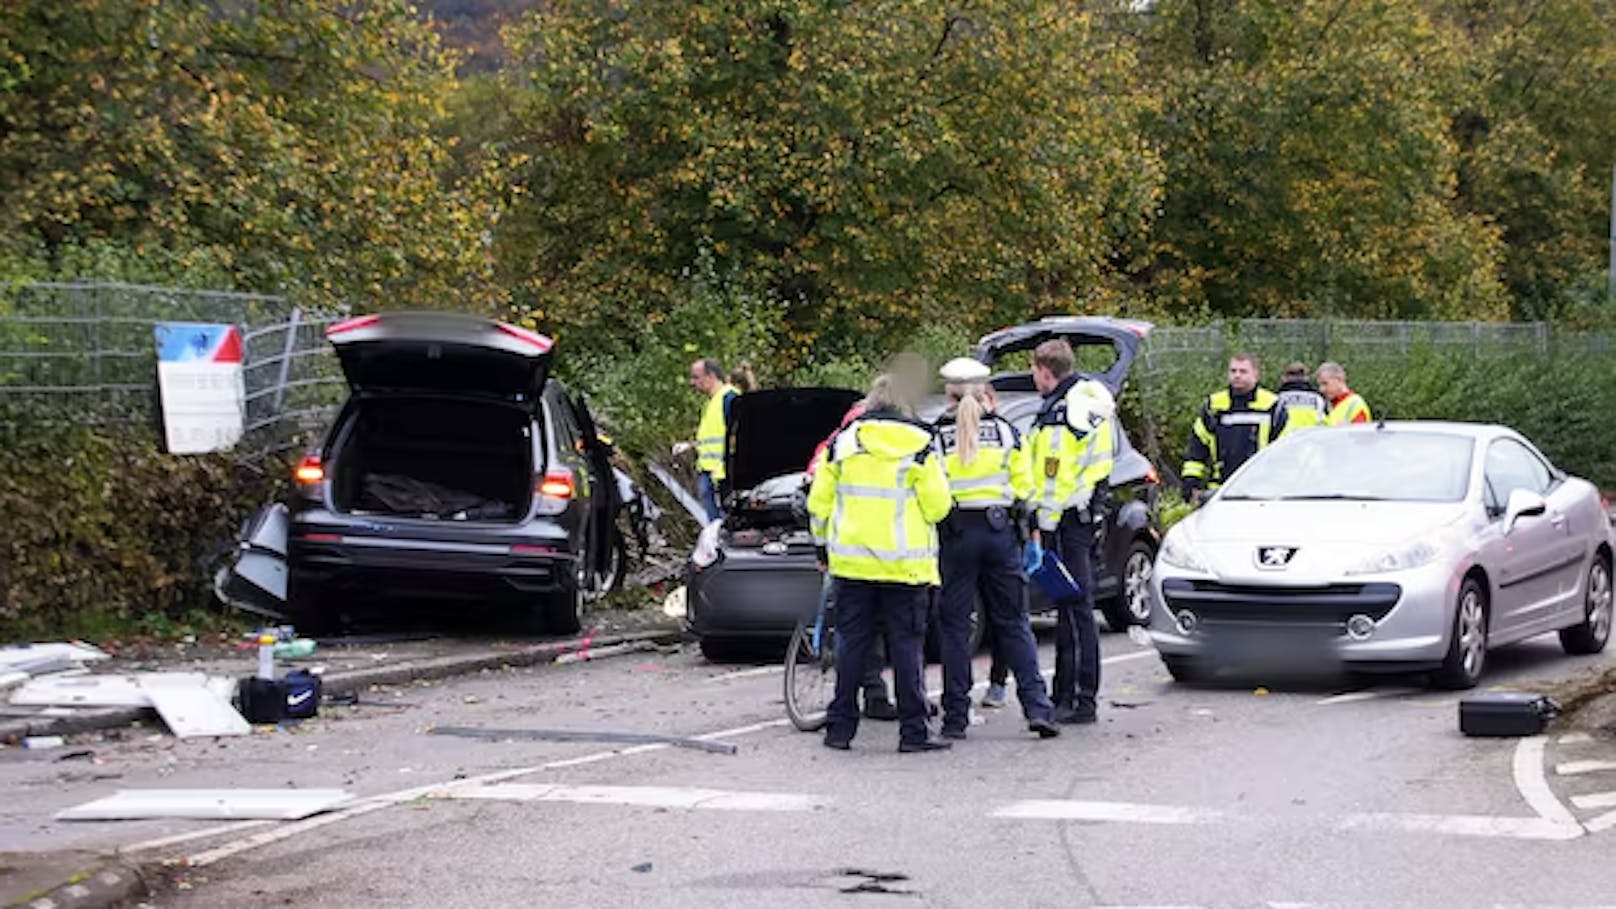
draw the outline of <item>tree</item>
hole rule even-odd
[[[1419,9],[1396,0],[1198,0],[1160,4],[1147,34],[1145,70],[1165,101],[1144,123],[1167,163],[1167,193],[1150,264],[1137,277],[1156,293],[1181,306],[1205,301],[1215,312],[1232,315],[1343,316],[1366,318],[1495,318],[1506,313],[1505,294],[1496,274],[1499,234],[1483,214],[1464,209],[1456,200],[1459,153],[1448,127],[1448,105],[1463,74],[1454,47]]]
[[[1109,263],[1147,225],[1160,185],[1156,159],[1131,127],[1147,100],[1129,84],[1134,61],[1118,43],[1095,38],[1093,16],[1066,3],[995,0],[951,6],[885,1],[851,4],[834,0],[767,0],[741,5],[708,0],[558,0],[507,31],[516,130],[503,148],[516,198],[499,231],[500,260],[506,280],[523,287],[533,316],[561,327],[620,332],[624,317],[655,316],[679,290],[674,276],[709,242],[719,273],[738,272],[785,308],[785,357],[801,360],[813,344],[876,350],[923,319],[987,326],[1037,310],[1104,305],[1115,298]]]

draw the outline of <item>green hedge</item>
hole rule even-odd
[[[145,429],[13,428],[0,438],[7,456],[0,477],[0,640],[48,639],[170,629],[199,612],[220,612],[211,594],[210,563],[228,549],[246,512],[274,495],[275,480],[238,467],[232,456],[184,457],[167,455]]]

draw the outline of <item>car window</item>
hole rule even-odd
[[[546,395],[547,411],[558,450],[563,453],[575,453],[580,451],[580,443],[581,433],[577,425],[570,402],[563,393]]]
[[[1523,489],[1546,495],[1555,479],[1545,463],[1526,447],[1513,439],[1499,439],[1490,444],[1486,457],[1485,472],[1489,508],[1495,511],[1502,509],[1514,490]]]
[[[1391,431],[1367,432],[1345,430],[1304,434],[1263,451],[1223,488],[1223,499],[1285,500],[1341,500],[1423,502],[1454,502],[1463,501],[1469,490],[1474,442],[1466,436],[1435,432]]]

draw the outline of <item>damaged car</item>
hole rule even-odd
[[[391,313],[361,316],[335,324],[326,331],[351,391],[321,444],[296,467],[294,490],[288,499],[249,520],[238,559],[215,579],[221,598],[257,612],[283,617],[306,629],[345,625],[361,607],[376,613],[406,599],[447,610],[483,608],[525,630],[567,634],[579,631],[585,600],[619,585],[626,570],[627,542],[618,516],[633,509],[634,487],[611,463],[611,446],[600,437],[586,401],[550,376],[554,348],[550,338],[503,322],[447,313]]]
[[[814,613],[822,582],[806,511],[807,466],[819,443],[836,430],[847,412],[862,397],[855,391],[830,388],[790,388],[751,392],[737,397],[731,406],[726,451],[726,469],[731,488],[722,520],[711,522],[702,531],[686,567],[686,627],[698,640],[708,659],[725,659],[751,643],[785,643],[801,618]]]

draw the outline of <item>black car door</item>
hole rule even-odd
[[[621,504],[611,460],[612,450],[610,444],[601,438],[584,394],[580,392],[574,398],[574,410],[580,430],[583,449],[581,453],[587,462],[590,475],[591,507],[590,522],[591,529],[590,552],[592,563],[599,575],[610,571],[614,545],[613,535],[617,532],[616,518]]]

